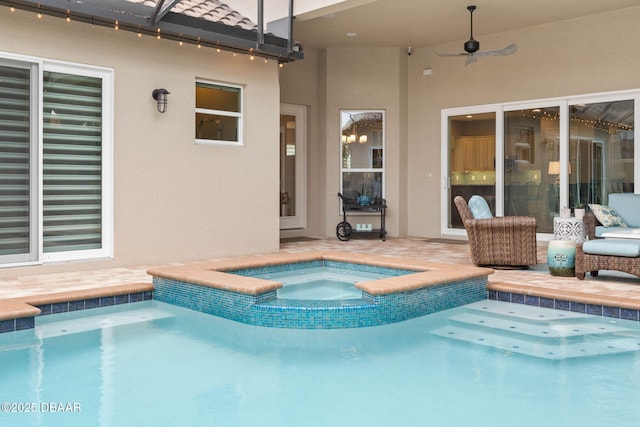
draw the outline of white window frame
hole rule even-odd
[[[35,197],[31,199],[32,205],[37,207],[35,222],[31,226],[31,233],[36,235],[37,243],[36,259],[22,262],[9,262],[0,264],[0,268],[5,268],[29,265],[37,265],[49,262],[63,262],[96,259],[113,258],[114,237],[113,192],[113,174],[114,152],[113,148],[114,116],[114,69],[61,61],[49,60],[36,57],[0,52],[0,61],[8,65],[14,63],[31,64],[33,75],[30,83],[35,86],[32,107],[32,127],[36,128],[31,144],[32,162],[36,172],[32,176]],[[43,210],[43,120],[42,116],[43,94],[43,75],[45,71],[79,75],[100,78],[102,82],[102,153],[101,202],[102,206],[101,219],[101,248],[97,249],[44,253],[43,246],[44,215]]]
[[[361,173],[381,173],[382,178],[381,189],[381,198],[386,198],[386,143],[386,110],[382,109],[348,109],[342,108],[339,110],[340,118],[343,112],[372,113],[380,113],[382,117],[382,130],[380,134],[381,141],[376,145],[369,148],[373,148],[382,149],[382,168],[373,168],[373,165],[367,168],[356,168],[344,167],[342,156],[342,143],[339,132],[337,140],[340,144],[340,149],[338,150],[340,158],[339,162],[340,168],[339,190],[340,194],[344,192],[343,181],[344,172]],[[361,213],[364,215],[378,215],[378,213]],[[340,210],[342,206],[340,202]]]
[[[584,103],[612,102],[629,99],[634,99],[634,121],[635,125],[634,134],[634,183],[640,183],[640,129],[637,125],[640,121],[640,90],[636,89],[569,96],[512,102],[445,109],[441,111],[441,210],[440,216],[441,228],[441,235],[462,236],[467,235],[464,229],[449,228],[448,221],[449,198],[448,194],[450,185],[449,178],[449,117],[454,116],[487,112],[494,112],[496,116],[496,159],[504,158],[504,112],[546,106],[558,106],[560,110],[560,147],[561,181],[566,182],[568,178],[569,130],[569,105]],[[502,207],[504,199],[504,165],[502,161],[496,161],[496,196],[497,216],[503,215]],[[566,188],[560,187],[560,205],[567,205],[569,196]],[[538,240],[550,240],[553,236],[549,234],[537,233]],[[635,193],[640,195],[640,190],[636,184]]]
[[[196,79],[195,86],[196,88],[199,83],[208,84],[231,88],[235,89],[239,89],[239,112],[235,112],[223,110],[196,108],[194,114],[207,114],[238,118],[238,136],[237,141],[203,139],[195,138],[195,143],[199,145],[210,145],[223,146],[244,147],[244,140],[243,136],[244,132],[244,86],[240,85],[202,79]],[[195,99],[194,97],[194,104],[196,104]]]

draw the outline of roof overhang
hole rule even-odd
[[[68,0],[10,1],[0,0],[0,5],[36,13],[112,28],[175,41],[253,55],[276,60],[281,63],[303,59],[301,45],[292,43],[291,30],[289,40],[259,31],[240,28],[164,10],[161,17],[155,8],[119,0],[92,0],[72,1]],[[290,21],[292,26],[293,18],[290,12]]]

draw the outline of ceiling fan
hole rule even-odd
[[[473,13],[476,8],[475,4],[467,7],[470,13],[470,21],[471,25],[470,34],[470,39],[464,43],[464,53],[448,54],[436,54],[442,57],[465,56],[467,57],[465,65],[476,62],[478,57],[485,56],[504,56],[512,54],[516,52],[517,48],[516,44],[511,44],[501,49],[484,51],[479,51],[480,43],[473,38]]]

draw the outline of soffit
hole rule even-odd
[[[483,35],[499,33],[627,8],[640,6],[639,0],[538,0],[534,1],[508,0],[470,0],[466,1],[420,0],[349,0],[339,4],[323,16],[311,13],[297,15],[294,28],[294,35],[304,46],[321,48],[334,47],[423,47],[458,41],[466,41],[469,37],[469,13],[466,8],[470,4],[476,5],[477,9],[474,13],[474,38],[481,41]],[[356,37],[347,37],[347,32],[358,33]]]

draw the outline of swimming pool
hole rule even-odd
[[[485,301],[398,323],[371,328],[328,330],[301,330],[256,327],[153,301],[40,317],[34,330],[0,334],[0,402],[17,404],[0,414],[0,425],[23,426],[39,425],[52,426],[84,425],[117,426],[163,425],[266,426],[330,426],[355,425],[383,426],[452,425],[468,426],[624,425],[640,418],[640,323],[624,321],[491,301]],[[515,342],[531,341],[531,353],[511,351]],[[464,326],[468,340],[450,338],[447,332]],[[50,408],[65,408],[66,403],[79,404],[80,412],[52,412]],[[11,412],[18,404],[34,405],[35,413]],[[576,349],[562,358],[547,358],[550,345],[559,353]],[[621,339],[631,348],[614,350],[608,347],[622,346]],[[528,330],[515,334],[511,326]],[[477,322],[493,323],[494,330]],[[590,352],[588,357],[580,353],[581,348]],[[494,340],[496,345],[478,344]],[[584,329],[581,336],[573,329]]]

